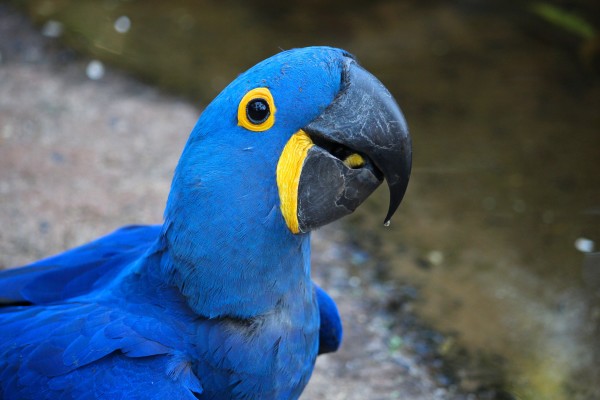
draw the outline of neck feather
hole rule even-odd
[[[197,313],[208,318],[221,317],[249,318],[266,313],[281,305],[285,298],[296,295],[305,298],[312,296],[312,287],[310,279],[310,234],[292,234],[286,226],[278,207],[274,207],[266,216],[255,213],[246,213],[243,219],[236,219],[225,210],[215,213],[209,213],[210,206],[202,209],[202,215],[190,215],[190,209],[185,210],[170,201],[165,216],[165,223],[160,237],[161,267],[162,273],[170,283],[178,287],[192,309]]]

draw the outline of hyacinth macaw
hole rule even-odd
[[[352,212],[385,179],[390,189],[390,205],[385,221],[389,222],[405,192],[411,168],[411,143],[404,117],[390,93],[347,52],[325,46],[285,51],[261,62],[237,78],[207,107],[193,129],[175,171],[162,226],[128,226],[95,241],[25,267],[0,272],[0,399],[135,399],[139,398],[216,399],[298,399],[309,378],[318,354],[336,350],[341,339],[341,324],[334,301],[310,279],[310,231]]]

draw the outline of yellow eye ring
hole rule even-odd
[[[255,132],[265,131],[273,126],[275,121],[275,114],[276,110],[273,97],[268,88],[260,87],[249,91],[242,99],[238,107],[238,125]]]

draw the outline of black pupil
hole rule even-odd
[[[270,111],[269,106],[266,100],[262,99],[253,99],[248,103],[246,108],[247,116],[250,122],[254,124],[260,124],[266,121],[270,115]]]

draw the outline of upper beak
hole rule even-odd
[[[310,144],[306,149],[297,189],[297,231],[305,232],[328,223],[352,212],[379,186],[384,177],[388,184],[390,193],[389,209],[384,222],[387,225],[400,203],[406,190],[410,174],[412,158],[411,141],[403,114],[392,96],[378,79],[358,65],[354,59],[346,58],[344,66],[341,91],[325,111],[294,136],[305,135]]]

